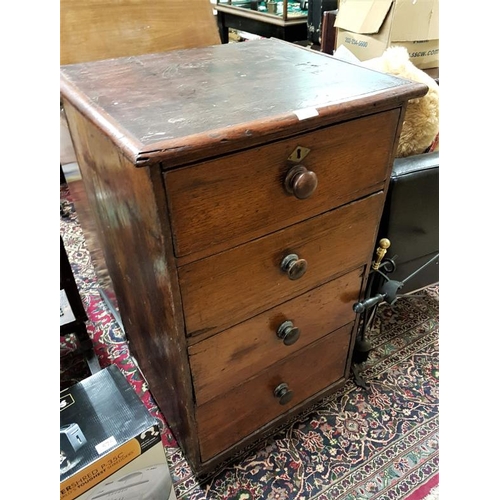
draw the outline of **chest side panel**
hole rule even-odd
[[[138,169],[119,153],[110,141],[68,103],[64,102],[79,165],[107,265],[116,293],[122,319],[131,349],[147,379],[152,392],[175,434],[183,436],[186,453],[195,464],[198,460],[198,450],[193,413],[192,390],[176,268],[171,247],[171,240],[160,170]]]

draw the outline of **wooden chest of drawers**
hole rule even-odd
[[[201,474],[273,431],[279,424],[343,385],[349,375],[356,323],[352,305],[361,297],[369,268],[394,153],[408,99],[424,95],[426,86],[367,70],[282,41],[264,40],[65,66],[61,70],[61,93],[81,172],[131,348],[157,402],[195,472]]]

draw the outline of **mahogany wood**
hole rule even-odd
[[[61,67],[61,93],[89,201],[132,351],[159,406],[196,475],[211,473],[224,459],[233,459],[243,447],[254,444],[307,405],[343,386],[349,373],[357,321],[349,307],[363,294],[394,154],[408,100],[425,94],[427,86],[366,70],[279,40],[257,41],[84,63]],[[311,151],[303,163],[318,174],[318,187],[311,197],[301,201],[285,193],[283,182],[294,148],[305,144]],[[267,326],[294,312],[294,319],[304,325],[302,337],[290,347],[267,337],[262,342],[266,353],[259,354],[255,339],[272,333]],[[280,267],[283,257],[295,253],[309,265],[303,277],[291,281]],[[284,381],[295,394],[290,402],[282,406],[272,392]],[[203,219],[213,230],[189,227],[190,217]],[[221,377],[207,367],[212,360],[215,366]],[[198,187],[200,181],[211,189]]]
[[[321,38],[320,50],[327,54],[332,55],[334,51],[337,31],[334,25],[338,11],[339,10],[330,10],[323,13],[322,25]]]
[[[173,258],[170,231],[160,169],[137,169],[114,147],[111,141],[64,99],[64,104],[82,177],[96,223],[97,234],[104,250],[104,255],[117,296],[121,317],[132,352],[151,386],[158,404],[164,413],[174,434],[181,437],[188,456],[197,456],[198,448],[195,433],[194,410],[181,305],[176,268]]]
[[[60,64],[71,64],[118,57],[160,52],[170,50],[214,45],[220,43],[212,8],[209,0],[195,0],[188,3],[178,0],[92,0],[77,2],[73,0],[60,0]],[[86,193],[79,178],[79,168],[70,167],[77,173],[68,178],[68,183],[86,241],[97,274],[100,287],[115,309],[118,309],[113,288],[93,220],[85,215],[90,211]],[[61,116],[61,165],[75,162],[75,153],[68,135],[66,119],[62,111]]]
[[[241,43],[234,43],[188,51],[183,50],[65,66],[61,74],[61,90],[86,117],[97,125],[135,165],[144,166],[163,162],[163,167],[168,168],[266,143],[272,140],[314,130],[322,126],[402,106],[408,99],[420,96],[427,87],[417,82],[411,82],[336,60],[324,54],[279,40],[263,39]],[[273,92],[267,92],[269,82],[273,82]],[[88,70],[92,70],[92,78],[88,78]]]

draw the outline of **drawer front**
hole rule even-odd
[[[199,433],[200,448],[202,460],[207,460],[229,447],[270,421],[341,379],[345,376],[346,364],[353,324],[351,323],[332,333],[265,370],[258,375],[221,396],[197,408],[197,418]],[[280,404],[280,400],[274,394],[275,389],[285,382],[294,395],[287,404]]]
[[[188,335],[217,332],[234,325],[326,282],[341,274],[367,263],[371,258],[384,197],[381,192],[278,232],[213,256],[180,267],[178,271],[184,310],[186,330]],[[304,275],[298,279],[292,280],[280,267],[284,257],[294,254],[307,261],[307,269]]]
[[[383,183],[390,170],[389,164],[393,148],[394,137],[399,117],[399,109],[362,118],[215,160],[165,173],[165,180],[173,228],[175,252],[178,257],[213,247],[219,251],[272,232],[324,212],[382,188]],[[285,190],[284,181],[290,166],[286,161],[298,146],[310,149],[309,153],[298,161],[317,176],[317,188],[309,198],[299,199]]]
[[[200,405],[242,383],[269,366],[346,324],[354,321],[355,315],[352,308],[359,296],[363,268],[360,268],[309,292],[265,312],[249,320],[189,347],[191,369],[195,391],[196,403]]]

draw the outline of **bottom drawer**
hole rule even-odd
[[[216,455],[275,418],[344,377],[353,323],[350,323],[265,370],[253,378],[229,391],[225,394],[206,403],[197,408],[197,416],[201,457],[204,462]],[[275,395],[275,389],[284,383],[292,393],[290,401],[285,390],[281,399]]]

